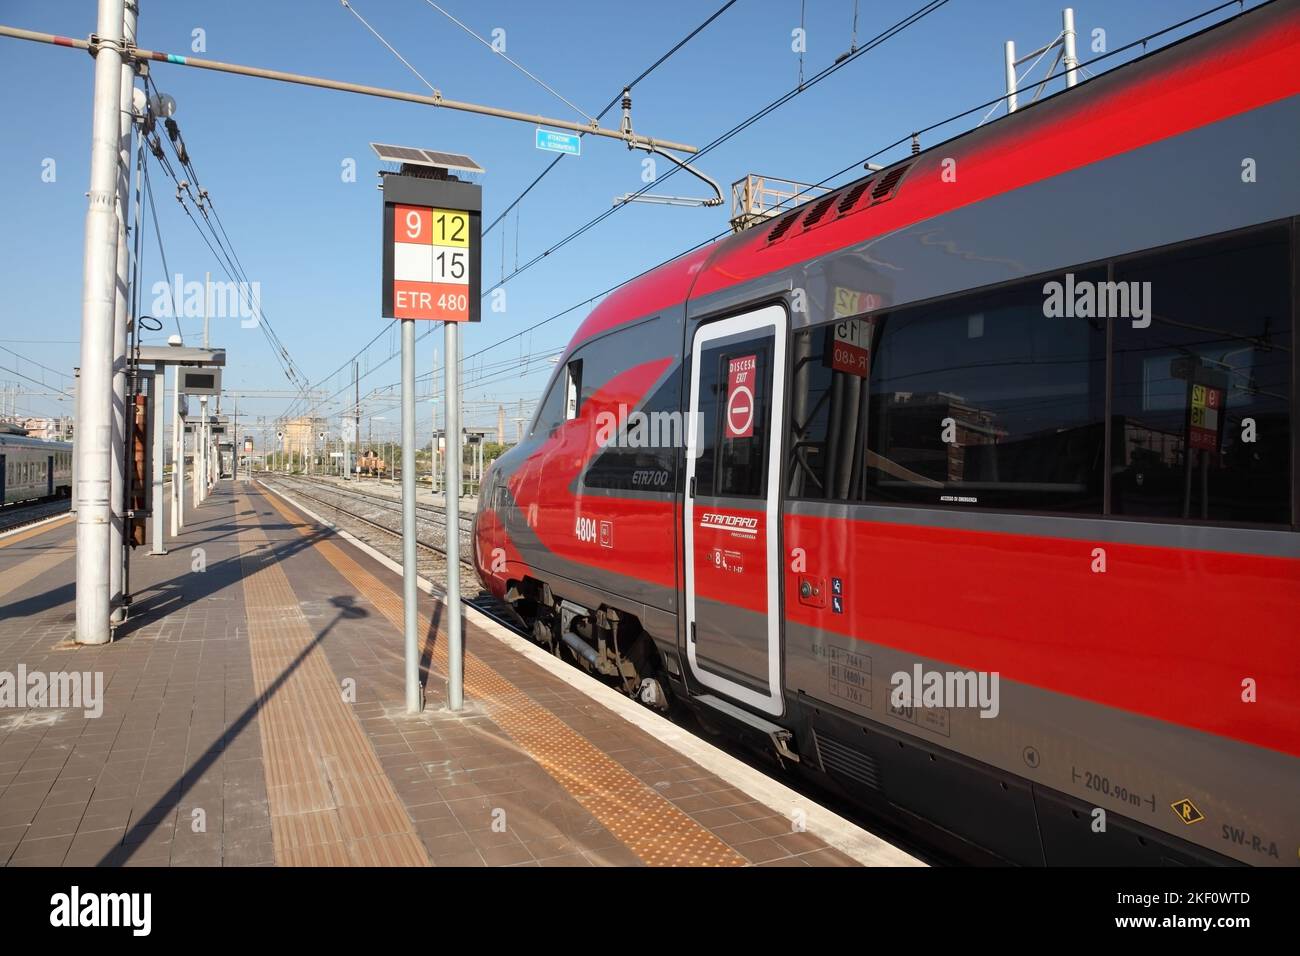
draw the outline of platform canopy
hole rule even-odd
[[[142,364],[194,366],[211,366],[224,367],[226,363],[226,354],[224,349],[211,349],[171,345],[166,346],[140,346],[138,360]]]

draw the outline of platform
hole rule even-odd
[[[652,865],[691,866],[913,864],[917,861],[473,613],[466,616],[465,713],[444,710],[445,645],[442,606],[421,593],[422,668],[428,697],[424,714],[404,712],[401,580],[395,569],[254,482],[222,482],[162,557],[136,551],[131,567],[136,607],[111,646],[74,645],[74,525],[69,519],[0,538],[0,673],[103,674],[102,715],[70,707],[0,707],[0,862],[9,865],[437,865]]]

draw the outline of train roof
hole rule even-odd
[[[34,447],[55,450],[69,450],[73,447],[71,443],[56,441],[49,441],[16,434],[0,432],[0,446]]]
[[[1300,93],[1300,73],[1293,64],[1300,51],[1300,0],[1273,0],[1023,108],[996,121],[965,132],[809,201],[760,225],[716,241],[661,264],[615,290],[590,312],[570,341],[566,354],[602,333],[670,307],[749,281],[850,245],[872,239],[964,206]],[[942,178],[943,163],[955,159],[961,172],[953,181]]]

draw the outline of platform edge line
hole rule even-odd
[[[53,524],[59,521],[75,518],[75,512],[63,512],[37,521],[0,532],[0,541],[12,536],[24,533],[45,530],[47,525]]]

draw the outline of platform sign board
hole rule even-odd
[[[182,394],[203,396],[214,395],[219,395],[221,391],[221,369],[212,367],[195,368],[191,367],[178,367],[179,390]]]
[[[543,150],[578,156],[581,154],[581,137],[575,133],[561,132],[537,127],[536,132],[536,148]]]
[[[395,174],[384,176],[382,315],[389,318],[471,322],[480,320],[481,270],[481,187],[468,183]]]

